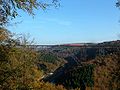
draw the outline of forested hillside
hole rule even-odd
[[[26,44],[26,40],[25,38],[19,39],[20,38],[13,39],[12,37],[13,35],[5,29],[4,28],[0,28],[0,90],[66,90],[60,85],[56,86],[56,85],[48,83],[44,83],[43,81],[40,81],[42,78],[44,74],[44,73],[41,68],[38,67],[39,63],[38,57],[39,55],[39,53],[32,49],[27,45]],[[22,44],[22,46],[18,47],[18,46]],[[42,58],[43,60],[45,59],[43,58]],[[55,57],[54,59],[56,59]],[[52,70],[51,68],[50,70]],[[21,42],[18,42],[19,41]]]
[[[55,49],[53,48],[49,50],[48,51],[48,52],[52,52],[53,55],[63,58],[67,63],[66,62],[63,66],[56,69],[52,75],[49,75],[43,79],[45,82],[49,81],[49,82],[57,84],[61,84],[69,90],[70,89],[80,88],[82,90],[88,90],[91,88],[93,88],[93,90],[110,90],[110,89],[114,90],[119,89],[120,85],[119,84],[119,77],[120,73],[118,69],[119,69],[119,63],[120,57],[119,59],[120,49],[120,44],[119,40],[117,41],[111,41],[107,42],[99,43],[93,46],[93,45],[75,47],[77,46],[56,46]]]
[[[116,11],[116,7],[120,9],[120,0],[96,0],[92,1],[84,0],[75,0],[77,1],[69,0],[0,0],[0,90],[120,90],[120,46],[119,23],[116,27],[116,16],[119,17]],[[31,38],[32,36],[26,38],[26,33],[30,32],[37,40],[37,45]],[[48,11],[54,7],[56,9],[52,12]],[[92,41],[96,43],[85,43],[87,41]],[[104,41],[106,42],[97,43],[98,41]],[[26,16],[31,15],[33,19]],[[37,10],[43,10],[39,13]],[[66,6],[62,6],[61,2],[65,5]],[[58,9],[61,5],[62,9]],[[37,18],[34,17],[36,13]],[[29,15],[25,15],[26,12]],[[18,17],[19,19],[14,20]],[[78,43],[82,41],[83,43]]]
[[[82,46],[68,46],[60,45],[52,46],[52,48],[39,50],[35,51],[36,49],[30,47],[28,44],[26,46],[26,42],[27,40],[25,38],[18,41],[18,38],[14,39],[12,38],[12,34],[2,27],[0,30],[3,34],[1,34],[0,39],[0,89],[3,90],[52,90],[66,90],[64,89],[70,90],[74,89],[87,90],[93,89],[94,90],[119,90],[120,88],[120,64],[119,66],[120,58],[120,44],[119,40],[117,41],[113,41],[101,43],[99,43],[95,45],[91,45],[91,44],[86,46],[86,44]]]

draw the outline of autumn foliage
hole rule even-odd
[[[38,70],[37,63],[37,57],[38,53],[30,48],[26,46],[17,47],[16,43],[10,42],[14,40],[9,36],[11,34],[6,31],[8,30],[0,29],[0,90],[32,90],[30,89],[34,90],[38,89],[39,90],[63,90],[65,89],[61,86],[56,86],[52,84],[48,83],[40,82],[41,78],[43,74],[43,73],[39,68]],[[14,42],[16,42],[15,40]]]

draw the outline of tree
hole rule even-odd
[[[38,53],[33,50],[27,47],[23,47],[17,48],[17,47],[14,43],[15,39],[13,40],[11,37],[9,32],[5,32],[5,30],[4,28],[2,32],[2,29],[0,29],[0,31],[4,34],[2,35],[1,33],[0,52],[0,90],[6,90],[4,89],[11,90],[9,89],[14,90],[18,89],[17,88],[21,89],[25,88],[25,90],[26,90],[32,86],[33,84],[34,83],[40,79],[42,74],[43,73],[39,70],[38,69],[36,65],[37,54]],[[10,41],[14,41],[13,43]]]
[[[36,9],[40,9],[40,8],[44,10],[45,9],[50,6],[54,6],[56,7],[60,5],[59,2],[59,0],[48,0],[48,2],[45,2],[45,0],[41,1],[43,0],[37,1],[39,0],[0,0],[0,26],[2,26],[9,22],[9,20],[17,17],[19,13],[18,14],[18,9],[22,10],[30,14],[30,15],[34,15],[34,14],[33,10]],[[117,0],[116,6],[119,7],[120,7],[120,0]]]
[[[116,6],[120,8],[120,0],[117,0]]]
[[[9,37],[9,33],[8,30],[4,29],[5,28],[0,28],[0,44],[4,41]]]
[[[33,10],[36,9],[43,9],[43,10],[50,6],[54,6],[57,7],[59,3],[58,0],[51,0],[53,1],[47,0],[50,2],[45,2],[45,0],[41,1],[43,0],[40,1],[36,0],[0,0],[0,26],[2,26],[9,22],[9,20],[17,17],[19,13],[18,14],[18,10],[22,10],[26,12],[31,15],[35,15],[34,14]]]

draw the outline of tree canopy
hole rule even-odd
[[[56,7],[60,5],[59,2],[61,0],[47,0],[47,2],[44,0],[0,0],[0,26],[2,26],[9,22],[9,20],[15,18],[17,15],[18,17],[19,12],[18,11],[19,9],[24,11],[31,15],[35,15],[34,14],[33,10],[36,9],[43,9],[43,10],[50,6],[54,6]],[[117,0],[116,5],[116,6],[120,8],[120,0]]]
[[[120,8],[120,0],[117,0],[116,6]]]
[[[59,1],[57,0],[48,0],[47,2],[44,0],[0,0],[0,26],[2,26],[9,22],[9,20],[15,18],[17,15],[18,17],[19,12],[18,11],[19,9],[24,11],[31,15],[35,15],[34,14],[33,10],[36,9],[43,9],[43,10],[47,8],[49,6],[53,6],[57,7],[59,3]]]

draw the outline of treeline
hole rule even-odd
[[[37,63],[38,65],[38,58],[37,58],[39,54],[35,51],[28,47],[27,46],[26,44],[28,44],[27,39],[23,38],[22,39],[18,38],[17,39],[13,38],[12,34],[7,30],[3,28],[0,28],[0,90],[66,90],[62,87],[64,86],[58,85],[58,86],[48,83],[43,82],[41,81],[40,83],[41,78],[43,75],[43,74],[42,70],[38,68]],[[21,44],[22,44],[22,47],[20,48],[16,47]]]
[[[114,49],[108,49],[106,50],[111,52],[104,55],[95,55],[94,58],[91,58],[86,61],[81,61],[79,57],[80,53],[79,54],[80,47],[79,49],[75,48],[67,48],[62,49],[65,55],[66,54],[68,50],[68,55],[65,56],[73,55],[77,56],[75,57],[80,61],[76,64],[69,64],[70,62],[63,57],[58,55],[61,52],[62,54],[62,51],[58,51],[51,52],[47,51],[43,52],[37,52],[29,47],[28,44],[30,44],[25,37],[16,38],[7,30],[3,28],[0,28],[0,90],[67,90],[74,90],[72,89],[79,90],[92,90],[90,89],[97,90],[119,90],[120,88],[120,48]],[[43,80],[43,76],[51,72],[53,73],[52,77],[53,76],[52,82],[53,83],[41,81]],[[18,46],[21,45],[22,43],[22,47],[19,48]]]
[[[66,51],[64,49],[64,52],[70,51],[74,53],[75,56],[73,58],[72,56],[66,59],[67,62],[68,63],[63,66],[65,67],[58,68],[52,76],[46,78],[45,81],[48,81],[57,84],[61,84],[66,88],[69,90],[78,88],[81,90],[115,90],[119,90],[120,88],[120,64],[119,66],[120,60],[120,48],[118,47],[114,47],[109,43],[110,45],[108,46],[112,46],[111,48],[103,48],[102,51],[98,52],[99,50],[99,48],[88,48],[88,52],[87,50],[85,54],[81,53],[81,50],[84,51],[86,50],[82,50],[87,48],[83,48],[81,49],[77,47],[78,48],[77,53],[76,55],[76,52],[73,52],[73,48],[75,48],[74,46],[71,50],[71,48],[67,48]],[[54,53],[59,53],[63,51],[58,51],[60,52],[56,52]],[[118,42],[117,40],[117,44],[120,45]],[[73,61],[75,61],[76,60],[75,64]],[[84,58],[83,60],[81,59]],[[61,48],[60,46],[59,48]],[[86,59],[85,57],[86,55]]]
[[[56,84],[61,84],[68,90],[79,88],[81,90],[112,90],[119,90],[120,88],[120,57],[120,51],[118,50],[119,51],[112,53],[114,54],[108,54],[104,56],[96,56],[94,59],[83,62],[79,62],[78,64],[72,65],[72,66],[68,68],[63,68],[61,71],[61,68],[57,71],[56,72],[53,76],[48,78],[48,81],[52,82]]]

